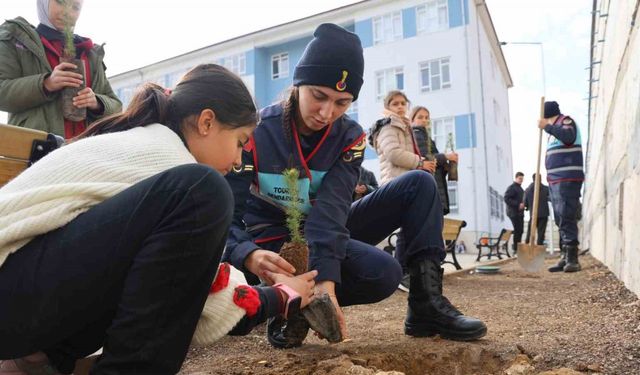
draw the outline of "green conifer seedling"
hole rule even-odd
[[[76,50],[74,42],[74,24],[73,24],[70,16],[71,12],[72,2],[69,0],[57,0],[59,4],[63,5],[64,9],[63,17],[64,25],[63,33],[64,37],[64,51],[63,53],[66,58],[75,59],[76,55]]]
[[[298,185],[299,173],[298,169],[295,168],[285,169],[283,173],[288,190],[288,193],[291,199],[290,203],[285,209],[287,227],[290,233],[291,239],[291,243],[306,245],[306,242],[303,237],[300,229],[302,216],[302,212],[300,208],[299,196],[299,189]]]

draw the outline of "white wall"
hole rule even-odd
[[[602,61],[594,68],[594,79],[600,79],[593,87],[592,95],[598,97],[591,101],[591,126],[587,154],[587,173],[585,186],[582,248],[587,248],[624,282],[629,289],[640,295],[640,233],[637,229],[637,212],[640,205],[640,154],[637,149],[640,142],[640,55],[639,20],[637,16],[632,30],[630,24],[634,10],[631,1],[599,1],[598,6],[607,17],[598,17],[596,40],[605,39],[604,43],[596,43],[593,61]]]

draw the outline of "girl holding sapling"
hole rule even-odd
[[[83,0],[37,0],[39,25],[34,27],[21,17],[9,20],[0,26],[0,109],[9,113],[8,122],[13,125],[40,130],[62,136],[67,139],[77,136],[85,130],[89,124],[96,120],[121,111],[122,105],[109,84],[105,72],[103,45],[96,45],[90,39],[73,34],[73,30],[82,10]],[[86,118],[64,115],[62,101],[63,91],[77,88],[77,94],[72,96],[70,107],[86,111]],[[60,61],[67,57],[78,59],[74,63]],[[84,76],[76,71],[84,70]],[[76,65],[82,63],[83,67]]]

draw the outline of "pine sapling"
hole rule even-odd
[[[448,165],[449,163],[448,180],[451,181],[458,181],[458,165],[457,161],[449,160]],[[450,131],[448,134],[448,139],[447,146],[445,150],[445,154],[446,153],[446,149],[448,149],[453,153],[455,152],[454,145],[453,135]]]
[[[287,227],[289,231],[290,241],[282,246],[279,255],[289,262],[296,270],[295,274],[298,275],[307,272],[309,252],[307,244],[302,234],[301,227],[301,223],[303,214],[300,207],[299,188],[298,182],[299,178],[299,172],[297,168],[289,168],[284,171],[283,174],[287,188],[289,203],[285,209]]]
[[[291,237],[291,243],[298,245],[307,245],[301,233],[300,226],[302,218],[302,212],[300,208],[298,180],[299,178],[299,171],[295,168],[285,169],[283,173],[287,187],[289,195],[291,199],[290,204],[285,209],[287,226]]]
[[[64,46],[63,57],[70,59],[75,59],[76,55],[76,50],[74,42],[74,24],[71,17],[71,0],[59,0],[64,7],[63,19],[64,25],[63,33],[64,37]]]
[[[54,0],[63,6],[63,19],[64,27],[62,31],[64,38],[64,42],[63,53],[60,62],[73,63],[77,68],[67,70],[81,75],[85,78],[85,68],[83,63],[80,59],[76,59],[76,47],[74,43],[74,31],[75,23],[72,17],[72,0]],[[79,87],[65,87],[62,91],[62,103],[63,117],[68,120],[75,121],[82,121],[86,119],[87,109],[76,107],[73,103],[73,98],[79,94],[77,93],[86,87],[83,82]]]

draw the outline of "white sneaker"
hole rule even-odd
[[[404,274],[400,283],[398,286],[398,289],[405,292],[409,292],[410,282],[410,276],[407,272],[406,274]]]

